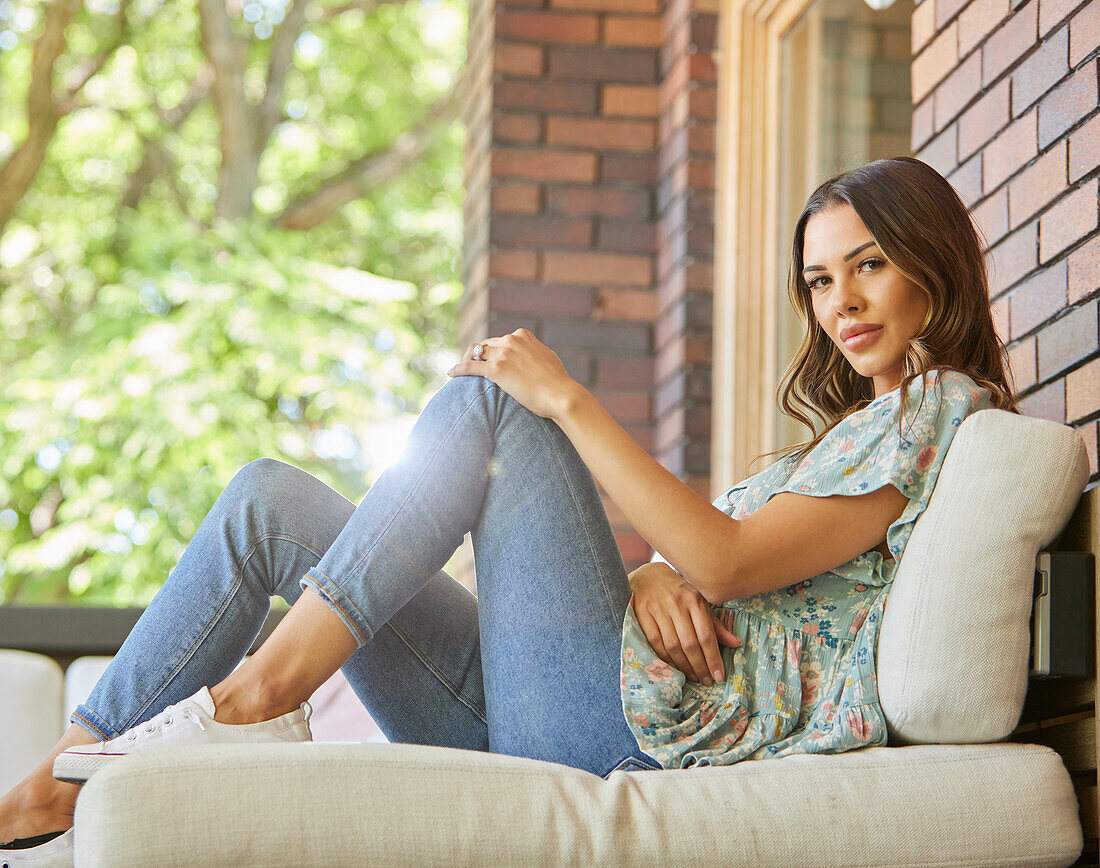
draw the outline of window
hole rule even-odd
[[[712,489],[715,494],[765,466],[752,460],[761,453],[804,439],[805,431],[777,411],[776,390],[804,328],[790,307],[785,286],[793,225],[808,195],[820,182],[839,171],[879,157],[910,154],[910,23],[913,0],[898,0],[887,8],[875,11],[865,0],[779,0],[771,4],[724,0],[720,29],[715,261],[715,307],[713,388]]]

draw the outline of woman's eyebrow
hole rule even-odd
[[[872,240],[861,245],[848,253],[844,257],[845,262],[849,261],[862,251],[868,247],[873,246],[876,242]],[[822,271],[826,270],[822,265],[811,265],[804,267],[803,272],[804,273],[812,271]]]

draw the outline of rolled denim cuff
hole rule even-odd
[[[93,711],[86,705],[82,704],[75,709],[70,717],[70,722],[82,727],[98,740],[106,741],[116,737],[121,734],[109,723]]]
[[[315,567],[307,572],[300,581],[302,589],[310,589],[317,593],[346,626],[354,639],[358,648],[363,647],[369,639],[373,638],[374,631],[365,617],[336,583],[328,576]]]

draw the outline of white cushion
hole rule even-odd
[[[1089,463],[1082,437],[1069,426],[998,410],[983,410],[964,419],[949,449],[928,506],[914,527],[888,596],[877,655],[880,698],[893,743],[975,743],[1002,740],[1016,727],[1026,693],[1035,556],[1064,529],[1088,479]]]
[[[76,868],[185,864],[191,866],[324,866],[667,865],[745,866],[1054,865],[1070,865],[1081,851],[1082,839],[1071,781],[1057,754],[1042,746],[1012,744],[868,749],[834,756],[799,756],[704,769],[613,773],[609,780],[556,764],[460,750],[406,745],[301,744],[192,747],[127,756],[96,774],[83,789],[76,807]]]
[[[76,659],[68,667],[65,674],[65,716],[66,722],[72,713],[78,706],[86,701],[92,690],[113,658],[109,656],[84,656]]]
[[[38,654],[12,650],[0,650],[0,691],[4,712],[0,717],[0,795],[8,791],[42,761],[60,737],[63,730],[62,697],[63,670],[52,659]]]

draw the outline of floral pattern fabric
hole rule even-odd
[[[915,522],[926,507],[953,434],[968,414],[990,406],[989,392],[962,373],[931,371],[923,397],[920,376],[909,385],[901,436],[898,427],[900,387],[843,418],[802,461],[790,455],[721,494],[713,504],[736,519],[745,518],[781,491],[817,496],[859,495],[893,483],[910,501],[888,531],[886,540],[891,559],[872,549],[826,572],[781,589],[729,601],[712,611],[744,643],[735,650],[721,645],[726,678],[710,686],[692,681],[657,657],[628,606],[622,637],[621,692],[624,713],[641,749],[666,768],[718,765],[804,753],[834,753],[886,743],[886,727],[876,687],[875,650],[887,593]]]

